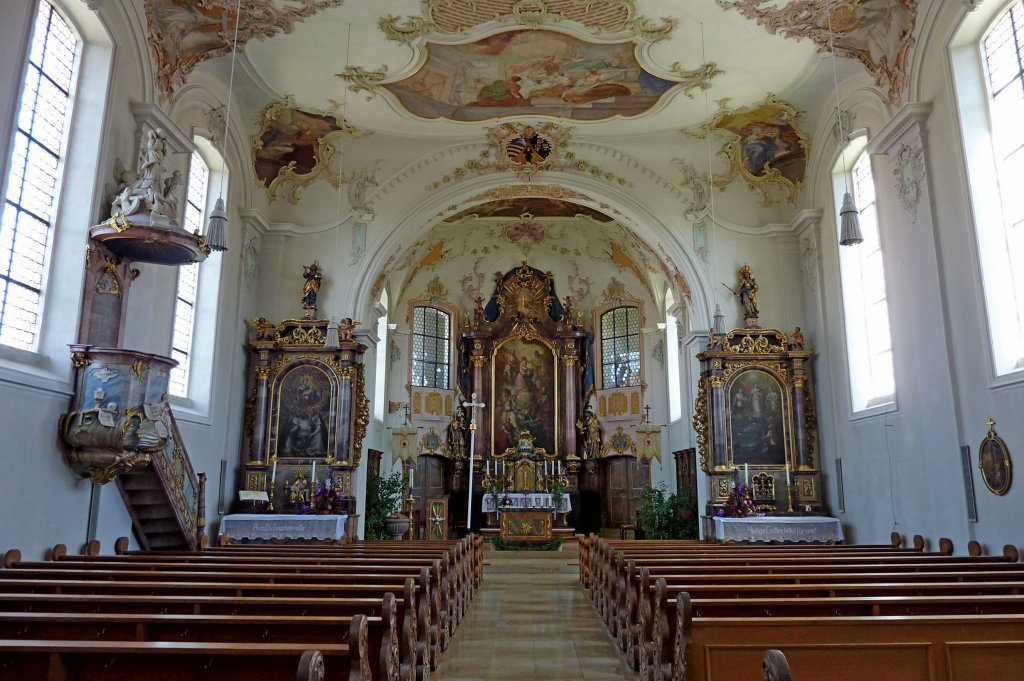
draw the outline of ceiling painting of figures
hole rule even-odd
[[[549,115],[578,120],[601,120],[617,117],[634,117],[649,111],[679,83],[655,76],[641,66],[634,54],[634,43],[595,44],[549,30],[514,30],[495,34],[468,44],[427,46],[428,56],[422,67],[409,77],[383,86],[392,93],[409,112],[422,118],[462,121],[479,121],[520,114]]]

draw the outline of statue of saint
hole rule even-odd
[[[317,303],[317,298],[321,285],[323,276],[317,261],[315,261],[311,266],[303,266],[303,276],[305,280],[302,296],[302,306],[305,308],[315,308]]]
[[[595,459],[599,457],[603,440],[602,436],[603,430],[601,424],[589,405],[585,411],[583,417],[577,421],[576,426],[580,433],[583,450],[583,458],[588,459]]]
[[[738,296],[744,311],[744,317],[748,320],[756,320],[759,314],[756,299],[756,294],[758,290],[758,286],[756,280],[753,276],[749,266],[745,263],[739,271],[740,282],[737,288],[731,290],[735,296]]]
[[[448,448],[451,455],[457,458],[462,458],[466,456],[466,441],[465,436],[466,428],[465,409],[460,405],[456,410],[448,427]]]

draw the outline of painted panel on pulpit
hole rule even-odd
[[[786,412],[789,406],[783,384],[771,373],[755,367],[735,374],[727,384],[727,441],[732,466],[739,466],[743,464],[781,466],[786,463],[786,443],[789,436]]]
[[[502,452],[515,445],[521,432],[528,432],[533,436],[535,447],[551,453],[557,453],[556,444],[557,397],[556,392],[556,359],[553,349],[540,340],[509,339],[497,347],[493,361],[492,428],[492,440],[495,452]]]
[[[335,450],[331,426],[332,382],[325,370],[313,365],[304,365],[293,368],[282,377],[275,397],[277,402],[276,437],[276,454],[281,457],[322,457]]]

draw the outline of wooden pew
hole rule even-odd
[[[661,677],[681,681],[721,677],[729,669],[755,663],[756,657],[766,646],[784,649],[793,673],[799,678],[827,678],[831,681],[860,681],[864,679],[911,681],[974,681],[978,679],[1006,677],[1007,671],[1024,667],[1024,615],[957,615],[886,617],[768,618],[694,618],[688,608],[686,598],[682,596],[677,599],[677,619],[684,624],[676,629],[673,645],[673,661],[668,677],[661,670]]]
[[[29,563],[8,559],[5,564],[12,566],[0,572],[0,588],[30,589],[33,583],[40,589],[54,590],[53,584],[59,582],[89,582],[134,583],[136,588],[148,582],[169,582],[171,587],[158,589],[162,593],[180,593],[183,584],[189,584],[187,591],[194,594],[196,585],[210,584],[251,586],[255,584],[284,587],[291,585],[321,586],[331,589],[332,598],[354,595],[371,596],[389,591],[402,592],[410,578],[400,575],[414,572],[414,565],[395,575],[378,575],[374,583],[365,583],[371,576],[367,574],[335,574],[326,566],[283,565],[275,564],[272,569],[293,568],[287,572],[267,572],[256,569],[239,572],[231,571],[230,562],[225,569],[218,570],[204,564],[195,570],[189,570],[190,565],[170,562],[157,563],[162,569],[138,570],[132,568],[143,563],[139,561],[118,561],[97,560],[81,561],[63,559],[56,562]],[[416,618],[420,637],[421,657],[435,668],[441,651],[446,648],[452,632],[449,627],[450,613],[442,604],[448,602],[437,598],[439,563],[436,559],[432,570],[420,566],[418,587],[414,588],[413,607],[402,616]],[[82,593],[81,584],[69,587]],[[417,588],[422,597],[417,601],[415,594]],[[155,587],[147,593],[156,593]],[[318,571],[313,567],[326,567]],[[309,572],[302,572],[308,566]]]
[[[294,643],[320,647],[349,641],[352,625],[362,615],[321,617],[250,615],[139,614],[77,613],[32,611],[28,612],[0,612],[0,639],[56,640],[99,640],[107,642],[147,641],[154,642],[231,643]],[[382,616],[365,618],[367,623],[366,653],[373,669],[373,678],[391,681],[412,681],[415,677],[415,650],[408,650],[406,659],[400,659],[396,604],[393,594],[386,594],[380,607]],[[348,675],[348,661],[329,659],[327,665],[333,676]]]
[[[358,615],[351,623],[348,641],[322,646],[318,653],[299,643],[268,643],[162,642],[71,640],[0,639],[0,681],[70,681],[81,679],[92,681],[122,681],[126,679],[144,679],[148,681],[179,681],[186,678],[195,681],[282,681],[297,673],[298,681],[326,678],[341,681],[372,681],[367,648],[367,621]]]

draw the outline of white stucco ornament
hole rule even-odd
[[[147,130],[137,166],[135,179],[119,190],[111,206],[111,214],[129,219],[135,224],[177,229],[178,200],[174,193],[182,181],[181,171],[168,173],[165,164],[167,139],[163,130],[158,128]]]
[[[912,221],[916,223],[917,215],[917,207],[920,199],[921,189],[921,184],[925,174],[923,152],[920,147],[913,147],[904,143],[899,146],[893,171],[896,182],[896,190],[903,208],[910,214]]]

